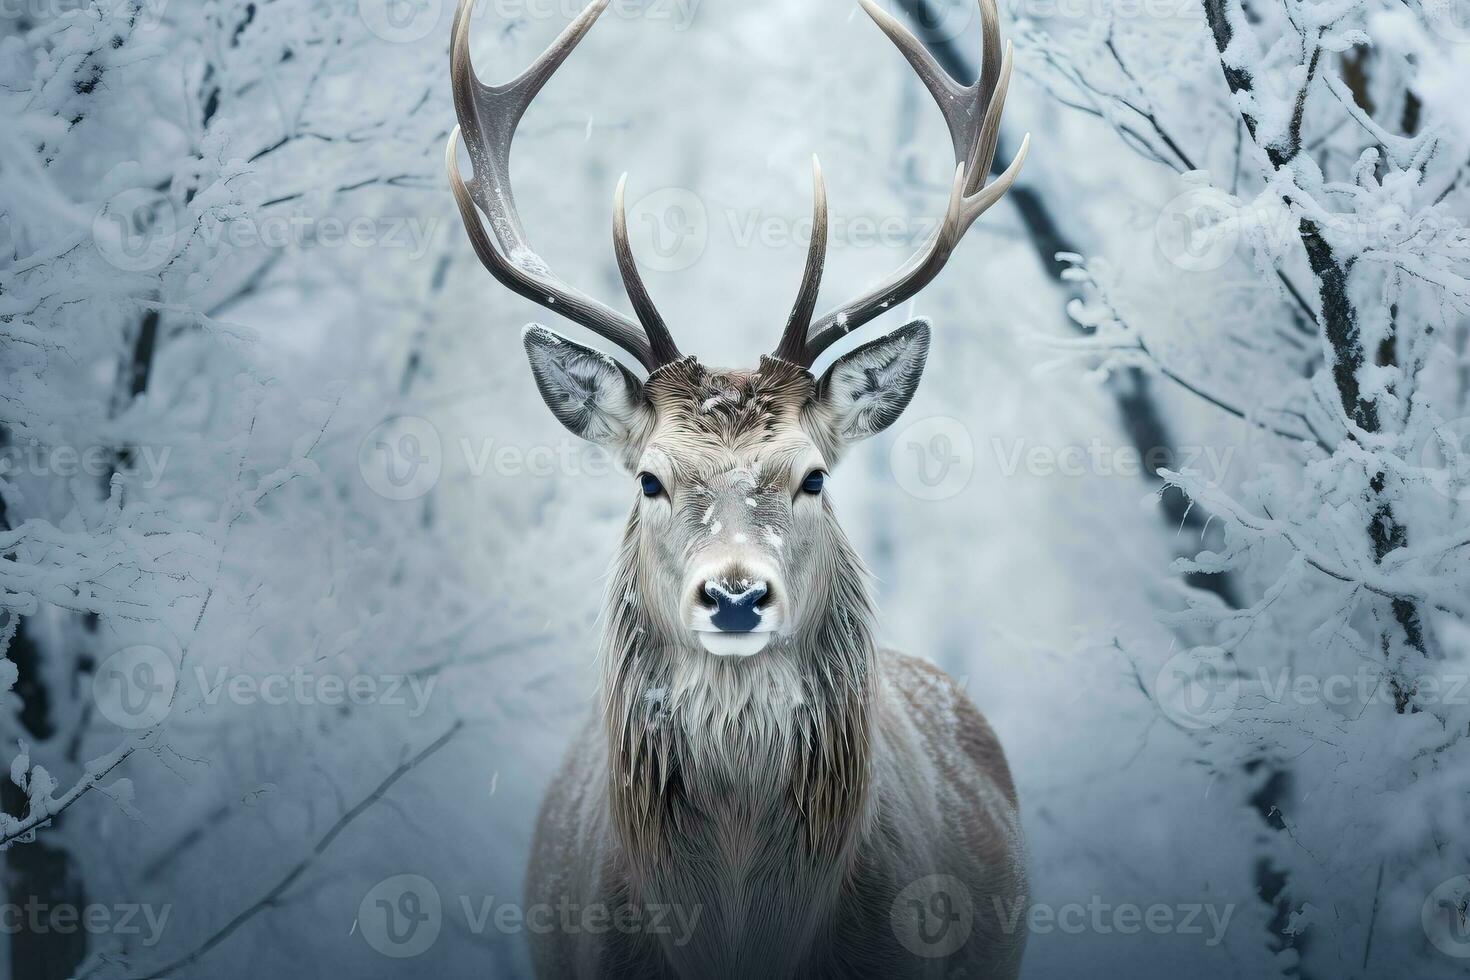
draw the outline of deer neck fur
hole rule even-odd
[[[829,550],[831,570],[810,622],[751,658],[716,658],[660,624],[640,581],[636,512],[630,520],[614,575],[603,635],[604,720],[609,753],[611,818],[635,901],[677,903],[701,909],[707,926],[685,950],[666,950],[674,960],[710,976],[784,973],[794,950],[809,951],[816,937],[832,928],[837,899],[854,857],[867,810],[876,659],[865,570],[839,531]]]

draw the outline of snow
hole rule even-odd
[[[442,173],[447,15],[419,44],[374,36],[354,5],[248,4],[173,4],[157,23],[107,1],[45,14],[0,41],[0,342],[0,610],[2,734],[23,808],[0,823],[63,854],[91,901],[172,906],[159,947],[89,935],[90,976],[148,976],[199,947],[311,853],[298,885],[250,917],[195,967],[211,977],[401,976],[349,923],[374,885],[404,872],[432,880],[445,905],[519,893],[538,802],[596,696],[596,640],[605,569],[619,548],[633,485],[559,426],[539,397],[514,331],[548,315],[581,343],[596,340],[492,280],[469,250]],[[1448,23],[1378,0],[1292,3],[1238,15],[1227,61],[1252,70],[1257,92],[1231,99],[1202,16],[1131,16],[1122,5],[1003,18],[1018,45],[1004,140],[1045,131],[1022,176],[1074,245],[1064,285],[1052,281],[1009,202],[985,214],[917,303],[934,318],[933,356],[906,415],[833,468],[840,524],[871,568],[883,643],[934,660],[956,680],[996,728],[1014,770],[1038,906],[1208,903],[1233,912],[1218,946],[1188,934],[1032,932],[1024,976],[1225,977],[1303,975],[1443,978],[1462,967],[1426,938],[1420,910],[1436,886],[1466,871],[1466,697],[1453,694],[1469,654],[1465,449],[1470,127],[1465,51]],[[941,212],[953,166],[942,123],[883,36],[843,4],[705,4],[685,31],[608,17],[530,112],[515,148],[516,191],[531,240],[510,261],[625,308],[609,248],[609,174],[636,169],[643,187],[677,189],[682,214],[630,201],[632,243],[681,345],[711,364],[749,367],[774,344],[804,255],[799,241],[740,240],[726,209],[809,215],[809,154],[826,160],[835,211],[920,222]],[[1320,336],[1298,328],[1280,270],[1314,310],[1318,296],[1297,234],[1304,216],[1353,270],[1359,327],[1369,351],[1396,321],[1399,356],[1354,375],[1381,402],[1382,432],[1345,417]],[[1099,465],[1134,447],[1119,406],[1139,392],[1154,402],[1177,450],[1215,450],[1220,468],[1159,462],[1207,523],[1164,510],[1160,482]],[[114,653],[154,647],[175,675],[161,724],[131,729],[100,711],[93,684]],[[412,972],[527,976],[526,937],[450,922]],[[1238,134],[1242,106],[1280,148],[1307,65],[1297,26],[1326,27],[1302,156],[1277,170]],[[902,263],[911,245],[833,239],[823,296],[846,301]],[[476,40],[510,76],[564,25],[554,16],[502,33],[484,4]],[[20,638],[37,648],[55,727],[47,735],[23,724]],[[1439,658],[1419,658],[1394,638],[1393,596],[1423,598]],[[333,825],[398,766],[463,721],[466,727],[316,852]],[[1356,107],[1338,54],[1370,37],[1375,111]],[[1379,559],[1367,532],[1385,500],[1408,529],[1407,543]],[[1290,905],[1278,922],[1258,896],[1258,861],[1287,874]],[[139,330],[155,316],[160,329],[142,396],[127,373]],[[283,220],[313,227],[278,248],[233,237]],[[550,470],[470,465],[469,458],[549,450]],[[1251,804],[1274,771],[1289,773],[1272,826]],[[1236,606],[1186,585],[1192,571],[1230,574]],[[394,245],[391,228],[410,217],[430,228],[423,255]],[[1225,685],[1220,715],[1190,716],[1201,680]],[[327,245],[326,218],[374,230],[368,243]],[[829,357],[899,326],[896,310],[842,341]],[[1419,133],[1396,131],[1407,80],[1422,107]],[[791,560],[799,537],[763,525],[750,535]],[[704,236],[698,255],[664,249],[676,227]],[[1133,106],[1150,113],[1191,159],[1179,160]],[[1042,458],[1084,460],[1075,475],[1035,465]],[[1419,711],[1395,711],[1395,685],[1413,689]],[[650,63],[666,73],[662,96],[643,83]],[[731,91],[764,111],[731,114]]]
[[[532,275],[544,278],[551,278],[551,272],[545,261],[534,251],[524,246],[519,246],[509,253],[509,261],[522,271]],[[552,297],[548,297],[548,301],[552,301]]]

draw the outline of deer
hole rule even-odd
[[[1026,940],[1014,912],[1028,905],[1025,851],[1016,791],[1001,744],[967,694],[935,665],[879,646],[867,571],[837,522],[828,475],[851,446],[892,426],[913,398],[930,348],[930,324],[919,318],[840,355],[817,377],[812,365],[831,345],[914,295],[939,275],[966,230],[1012,186],[1029,150],[1029,133],[1004,171],[988,183],[1013,62],[1009,42],[1002,53],[995,1],[979,0],[983,68],[971,85],[955,81],[904,26],[870,0],[858,2],[906,59],[943,113],[957,161],[945,214],[924,244],[902,267],[856,299],[815,316],[827,251],[828,211],[821,166],[813,157],[813,229],[796,300],[775,348],[752,369],[712,369],[680,351],[640,276],[628,238],[624,173],[613,195],[613,247],[633,317],[594,300],[558,278],[532,248],[516,207],[509,167],[512,138],[528,106],[597,20],[609,0],[593,0],[525,72],[501,86],[480,81],[469,54],[473,0],[460,0],[451,30],[451,81],[457,120],[445,157],[449,182],[475,255],[501,285],[605,339],[642,367],[643,377],[609,355],[532,323],[521,334],[533,379],[548,409],[571,433],[604,448],[635,481],[633,502],[606,591],[599,648],[601,696],[543,796],[524,882],[526,909],[562,909],[561,927],[532,931],[531,956],[538,977],[1016,977]],[[474,169],[467,181],[458,167],[461,141]]]

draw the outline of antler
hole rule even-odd
[[[681,356],[662,318],[658,315],[637,272],[628,243],[623,204],[624,181],[619,184],[614,207],[614,246],[625,287],[640,321],[636,321],[579,292],[559,280],[532,249],[516,207],[510,179],[509,156],[515,130],[526,109],[606,8],[610,0],[593,0],[538,59],[518,77],[505,85],[487,85],[478,80],[471,62],[469,39],[471,15],[475,0],[460,0],[452,27],[451,82],[459,124],[450,135],[446,160],[448,177],[472,245],[483,264],[505,287],[591,330],[628,352],[651,371]],[[475,171],[468,184],[461,176],[456,156],[461,130]],[[481,222],[476,207],[487,217],[495,238],[493,242]]]
[[[808,367],[834,341],[918,292],[939,274],[962,236],[982,213],[1002,197],[1014,182],[1029,149],[1028,133],[1008,168],[990,185],[985,184],[996,150],[1000,121],[1012,67],[1011,45],[1007,42],[1002,56],[997,10],[994,0],[979,0],[982,28],[982,70],[976,82],[965,87],[951,78],[913,35],[872,0],[859,0],[865,11],[898,47],[941,109],[950,132],[957,166],[945,217],[930,239],[911,259],[873,290],[811,322],[825,254],[826,232],[826,202],[819,168],[816,174],[814,230],[800,293],[775,356]]]

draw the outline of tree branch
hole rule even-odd
[[[463,719],[456,721],[446,732],[415,756],[399,765],[366,797],[340,817],[316,843],[310,852],[289,869],[285,875],[261,898],[239,913],[191,952],[165,966],[142,975],[137,980],[171,975],[195,963],[259,913],[279,904],[282,896],[331,845],[340,834],[363,813],[384,797],[394,784],[410,771],[451,741],[464,725]]]

